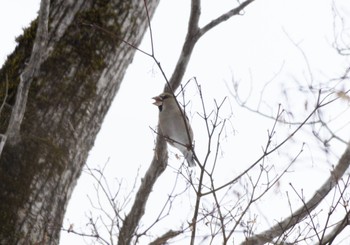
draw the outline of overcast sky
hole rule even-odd
[[[338,55],[332,47],[335,29],[339,28],[339,19],[335,18],[332,9],[332,1],[306,0],[258,0],[247,8],[244,15],[235,17],[211,31],[200,40],[194,52],[184,80],[196,77],[202,88],[210,107],[213,98],[219,101],[228,96],[228,102],[223,112],[226,117],[230,116],[231,125],[227,130],[228,137],[223,144],[222,162],[235,162],[227,165],[220,170],[222,179],[230,179],[233,173],[238,173],[261,154],[261,146],[266,142],[266,130],[271,127],[271,121],[267,120],[256,121],[256,116],[237,107],[227,88],[233,88],[232,79],[241,84],[240,90],[243,97],[247,96],[252,86],[252,104],[256,103],[262,88],[269,83],[265,96],[269,97],[269,107],[262,107],[267,113],[275,113],[279,102],[283,102],[281,88],[297,90],[296,80],[305,86],[330,78],[344,70],[347,61]],[[164,85],[164,80],[152,60],[138,52],[128,71],[120,90],[105,120],[101,131],[90,154],[88,165],[92,167],[103,166],[107,161],[106,176],[111,179],[112,186],[116,187],[115,178],[124,179],[124,188],[129,191],[132,186],[138,170],[141,177],[152,160],[155,135],[150,128],[156,128],[158,113],[150,98],[160,93]],[[189,10],[189,1],[185,0],[161,1],[152,23],[156,54],[169,78],[178,56],[186,30]],[[39,0],[13,0],[0,4],[0,29],[1,33],[0,46],[0,62],[2,63],[15,47],[14,40],[36,15],[39,7]],[[72,223],[77,230],[85,227],[87,221],[86,217],[92,209],[87,195],[94,199],[93,180],[89,175],[83,174],[69,204],[64,224],[66,228]],[[285,182],[293,181],[297,188],[305,188],[305,195],[311,195],[328,174],[330,166],[326,164],[316,168],[309,163],[306,170],[297,165],[293,170],[299,175],[288,174]],[[205,141],[203,124],[197,114],[198,95],[194,83],[190,83],[187,94],[188,98],[191,102],[190,118],[194,127],[196,146],[199,156],[203,156]],[[201,24],[205,23],[229,9],[234,1],[213,1],[203,0]],[[160,179],[156,187],[162,198],[172,186],[176,175],[169,168]],[[85,244],[83,238],[64,233],[61,237],[61,244]],[[347,0],[338,0],[336,6],[342,14],[350,15]],[[144,218],[152,218],[152,214],[156,213],[157,206],[152,204],[158,197],[152,197]],[[321,181],[304,184],[311,172],[318,175]],[[175,167],[182,163],[172,152],[170,164]],[[144,50],[150,50],[148,35],[140,46]],[[293,97],[296,106],[302,107],[305,102]],[[308,65],[313,71],[312,75],[308,71]]]

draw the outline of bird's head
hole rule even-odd
[[[162,111],[164,104],[167,104],[168,101],[171,101],[172,97],[173,99],[174,97],[172,94],[165,92],[159,95],[152,98],[153,99],[156,101],[152,103],[157,106],[159,109],[159,111]]]

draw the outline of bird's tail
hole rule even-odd
[[[192,152],[188,153],[187,153],[185,157],[189,167],[193,167],[197,165],[196,164],[194,160],[194,154],[193,156]]]

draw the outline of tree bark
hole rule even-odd
[[[127,67],[131,62],[135,52],[134,48],[122,41],[126,41],[137,47],[148,25],[145,7],[142,1],[102,0],[65,0],[61,1],[51,0],[50,7],[47,45],[42,63],[32,81],[20,130],[20,138],[13,144],[5,143],[0,161],[0,244],[58,244],[61,225],[67,204],[106,113],[119,88]],[[1,134],[6,132],[13,107],[20,76],[31,54],[38,21],[34,21],[18,40],[19,44],[0,71],[0,100],[6,99],[6,104],[1,112],[0,125]],[[152,17],[159,0],[147,0],[149,13]],[[107,29],[108,33],[99,28],[93,28],[92,24]],[[6,82],[9,89],[5,92]]]

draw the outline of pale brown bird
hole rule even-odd
[[[187,117],[183,111],[178,106],[176,102],[176,98],[170,93],[165,92],[157,96],[152,98],[155,100],[154,105],[158,106],[159,110],[159,127],[163,135],[166,139],[168,143],[178,149],[182,153],[184,157],[187,161],[189,166],[192,167],[196,165],[194,160],[194,156],[192,150],[193,132]]]

